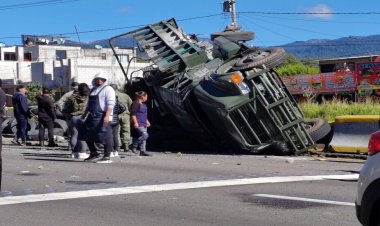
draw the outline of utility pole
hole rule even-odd
[[[230,0],[231,10],[232,24],[230,24],[234,27],[237,27],[236,10],[235,0]]]
[[[231,24],[227,26],[227,30],[228,29],[233,31],[241,29],[240,28],[237,24],[236,7],[236,0],[227,0],[223,2],[223,12],[227,13],[227,12],[231,13],[232,24],[231,22]]]
[[[211,34],[211,40],[213,40],[218,37],[222,36],[230,40],[231,41],[244,42],[252,40],[255,38],[254,32],[241,30],[241,25],[240,27],[237,23],[236,0],[226,0],[224,1],[223,2],[223,12],[226,13],[231,13],[232,23],[226,26],[225,30],[222,32],[215,32]]]

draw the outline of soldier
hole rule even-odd
[[[77,94],[78,92],[78,87],[79,83],[77,82],[72,82],[71,85],[72,90],[64,94],[55,104],[57,109],[58,109],[59,113],[63,114],[65,117],[66,123],[68,127],[68,133],[69,139],[71,139],[71,135],[70,133],[73,129],[71,123],[71,119],[70,114],[66,112],[67,110],[67,104],[68,100],[73,94]],[[69,149],[71,149],[71,145],[68,145]],[[73,151],[72,149],[71,151]]]
[[[74,93],[71,97],[69,97],[66,103],[66,107],[65,112],[70,123],[69,132],[71,136],[70,139],[70,144],[72,152],[72,158],[84,159],[88,157],[87,153],[88,147],[86,143],[83,139],[83,135],[81,130],[83,123],[81,116],[84,112],[86,108],[88,100],[88,97],[90,93],[90,89],[86,83],[80,83],[78,86],[78,93]]]
[[[73,94],[78,92],[78,87],[79,83],[77,82],[72,82],[71,86],[72,88],[72,90],[64,94],[56,103],[56,105],[59,111],[63,113],[64,111],[65,105],[69,97]]]
[[[111,128],[112,126],[114,145],[113,150],[111,153],[111,157],[117,157],[119,156],[118,152],[120,151],[120,122],[119,115],[124,113],[127,109],[127,105],[120,103],[119,98],[120,92],[118,92],[118,86],[115,84],[111,84],[110,86],[115,90],[116,96],[116,102],[113,111],[113,118],[111,122]]]
[[[130,122],[131,124],[130,117],[130,112],[129,110],[131,106],[133,101],[132,100],[127,94],[122,92],[116,91],[116,94],[120,103],[121,104],[125,106],[126,106],[126,110],[123,113],[119,114],[120,128],[120,135],[121,145],[122,149],[126,152],[130,152],[129,147],[129,146],[132,142],[131,143],[131,139]]]

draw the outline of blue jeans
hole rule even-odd
[[[69,128],[70,140],[70,144],[72,152],[85,152],[89,149],[88,148],[86,141],[82,140],[80,135],[79,134],[84,132],[85,131],[81,130],[83,123],[83,119],[82,121],[81,116],[74,116],[70,119]]]
[[[132,143],[133,147],[138,148],[140,151],[145,152],[146,150],[146,142],[149,136],[146,127],[140,127],[138,128],[134,128],[136,131],[138,135],[138,137],[133,137]]]
[[[111,125],[109,123],[107,124],[103,124],[101,129],[97,131],[96,130],[91,132],[89,131],[86,132],[86,142],[90,151],[93,155],[97,154],[97,150],[95,146],[95,143],[102,143],[104,146],[104,156],[106,157],[110,157],[110,154],[113,149],[113,134]],[[98,137],[101,136],[103,137]]]
[[[27,118],[22,117],[17,117],[19,118],[16,118],[17,123],[16,127],[17,129],[15,140],[17,141],[21,138],[22,143],[25,143],[26,141],[27,129],[27,125],[28,123]]]

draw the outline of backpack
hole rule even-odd
[[[126,109],[126,106],[119,102],[117,95],[116,98],[116,103],[114,109],[114,113],[115,115],[115,110],[117,115],[121,114],[126,111],[127,107]]]
[[[113,119],[112,117],[111,125],[115,125],[119,123],[119,120],[118,115],[126,111],[126,107],[118,101],[118,97],[116,97],[116,103],[113,110]]]

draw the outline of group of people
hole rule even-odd
[[[148,97],[146,91],[140,91],[135,93],[134,101],[126,94],[118,91],[119,87],[115,84],[107,85],[107,76],[102,72],[97,73],[92,81],[92,89],[85,83],[71,83],[73,90],[67,93],[55,104],[51,96],[52,90],[46,87],[42,88],[41,94],[37,95],[39,131],[39,145],[44,147],[45,137],[45,127],[48,131],[48,142],[47,146],[52,147],[58,146],[54,141],[54,122],[57,117],[56,112],[56,106],[64,115],[68,126],[69,142],[69,146],[72,152],[72,157],[82,159],[86,161],[101,163],[108,163],[112,162],[111,157],[117,157],[121,149],[131,155],[151,156],[146,150],[146,142],[148,138],[148,134],[147,129],[150,125],[147,115],[148,111],[145,103]],[[26,145],[27,123],[29,109],[26,96],[26,87],[22,85],[18,85],[15,93],[12,98],[12,102],[14,109],[14,116],[17,121],[17,132],[13,141],[17,145]],[[98,153],[103,148],[103,155]]]

